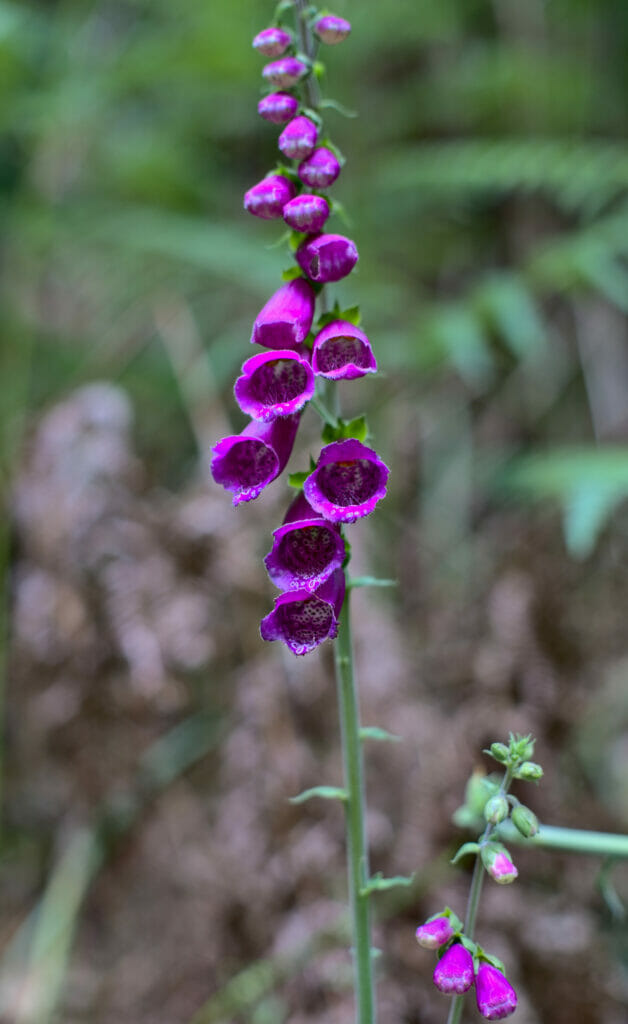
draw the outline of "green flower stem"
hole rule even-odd
[[[354,675],[352,642],[350,620],[350,591],[347,590],[339,620],[339,629],[335,647],[335,660],[342,739],[344,774],[344,783],[348,796],[346,803],[347,847],[348,875],[352,922],[357,1024],[375,1024],[376,1016],[371,948],[369,893],[364,891],[369,875],[368,849],[366,839],[365,816],[365,794],[363,774],[363,763],[358,704]]]
[[[628,858],[628,835],[616,834],[551,826],[541,824],[539,832],[534,837],[526,838],[521,835],[509,819],[498,826],[499,838],[509,842],[519,842],[525,845],[605,857]]]

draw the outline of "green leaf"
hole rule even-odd
[[[460,847],[450,862],[455,865],[458,861],[468,854],[477,854],[480,848],[478,842],[467,842]]]
[[[288,282],[296,279],[302,276],[302,272],[300,268],[296,266],[292,266],[282,272],[282,281]]]
[[[566,545],[571,555],[575,558],[583,559],[590,555],[605,523],[624,497],[623,489],[610,484],[606,487],[584,485],[574,490],[567,499],[564,509],[564,529]]]
[[[386,730],[379,727],[372,726],[370,727],[361,727],[359,733],[361,740],[373,740],[381,742],[400,742],[403,738]]]
[[[350,109],[334,99],[328,98],[321,100],[319,107],[323,109],[332,109],[344,116],[348,118],[355,118],[359,116],[357,112]]]
[[[546,331],[535,304],[528,290],[520,279],[511,275],[503,274],[490,279],[481,286],[477,295],[478,310],[484,315],[491,325],[497,329],[514,355],[519,358],[523,358],[543,347],[545,341]]]
[[[376,587],[394,587],[398,585],[398,581],[393,579],[378,578],[371,576],[363,576],[359,577],[354,577],[348,580],[347,581],[347,587],[352,589],[371,586]]]
[[[339,318],[348,322],[357,327],[361,321],[361,314],[359,305],[356,305],[343,310],[340,314]]]
[[[387,878],[383,877],[382,873],[379,872],[367,881],[366,885],[360,891],[362,896],[368,895],[374,892],[388,891],[394,888],[411,886],[414,882],[414,874],[411,876],[396,876]]]
[[[350,421],[341,421],[342,433],[342,438],[347,439],[351,438],[364,442],[369,435],[369,430],[366,416],[362,415]]]
[[[299,472],[296,472],[289,474],[288,481],[289,486],[298,490],[302,490],[305,480],[311,475],[311,471],[303,471]]]
[[[330,800],[339,800],[345,803],[348,799],[348,794],[346,790],[340,787],[326,786],[317,786],[304,791],[294,797],[290,798],[290,804],[301,804],[313,798],[317,797]]]
[[[465,382],[473,388],[484,388],[489,384],[493,376],[493,359],[485,336],[475,316],[466,309],[450,307],[436,314],[431,321],[430,327],[451,362]]]

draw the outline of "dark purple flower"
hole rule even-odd
[[[295,186],[288,178],[279,174],[272,174],[262,180],[246,192],[244,196],[244,206],[247,211],[254,215],[264,219],[274,219],[282,216],[283,208],[295,193]]]
[[[337,281],[347,276],[351,271],[358,260],[358,252],[354,242],[344,236],[333,234],[321,234],[307,240],[299,247],[296,253],[296,259],[299,265],[306,275],[314,281],[324,283]]]
[[[297,196],[284,206],[283,217],[286,223],[296,231],[311,233],[316,233],[321,231],[330,213],[329,203],[321,196],[304,193]]]
[[[233,493],[233,505],[255,499],[267,485],[281,473],[289,458],[295,440],[300,416],[296,415],[279,418],[268,424],[253,421],[239,434],[223,438],[212,448],[211,471],[215,481]]]
[[[358,328],[347,321],[337,320],[328,324],[315,336],[312,354],[312,368],[315,374],[331,379],[354,379],[376,371],[377,366],[368,337]]]
[[[341,169],[339,161],[334,153],[326,147],[319,147],[304,161],[298,166],[298,175],[302,182],[312,188],[325,188],[333,184],[338,177]]]
[[[269,422],[277,418],[299,412],[314,394],[315,378],[308,358],[303,357],[293,350],[275,350],[254,355],[243,364],[241,376],[236,380],[234,389],[235,397],[242,411],[257,420]]]
[[[297,349],[306,338],[311,328],[314,313],[315,301],[314,291],[309,283],[302,278],[297,278],[283,285],[268,301],[257,316],[252,331],[251,342],[273,349]]]
[[[303,494],[299,494],[289,508],[282,526],[275,530],[273,547],[264,560],[269,575],[273,583],[282,590],[305,589],[311,591],[316,589],[337,569],[341,567],[345,556],[345,545],[341,535],[339,526],[328,521],[311,507]]]
[[[306,64],[294,57],[287,57],[267,64],[262,71],[262,75],[267,82],[277,89],[282,89],[291,88],[308,70]]]
[[[517,996],[515,991],[501,971],[489,963],[482,961],[475,977],[476,995],[478,1010],[485,1019],[491,1020],[500,1020],[506,1018],[515,1011],[517,1004]]]
[[[273,611],[261,621],[260,628],[262,639],[269,641],[280,640],[285,643],[291,652],[297,655],[306,655],[328,638],[332,639],[337,635],[338,619],[344,598],[345,588],[345,578],[342,569],[337,569],[331,577],[327,580],[314,592],[304,589],[288,591],[282,594],[276,599]]]
[[[284,30],[278,27],[270,27],[258,33],[254,38],[252,42],[253,47],[265,56],[278,56],[283,53],[291,42],[291,35]]]
[[[443,915],[426,922],[416,929],[416,937],[417,941],[423,948],[432,949],[437,949],[454,936],[454,929],[449,918]]]
[[[332,522],[352,522],[369,514],[380,499],[385,496],[389,470],[374,451],[357,440],[349,439],[328,444],[321,452],[316,469],[305,480],[304,493],[311,506]]]
[[[289,122],[279,136],[278,145],[279,149],[288,159],[301,160],[309,156],[315,146],[318,135],[318,129],[314,122],[304,116],[298,116]]]
[[[455,943],[450,946],[439,960],[433,974],[434,985],[442,992],[448,994],[461,994],[467,991],[473,983],[474,978],[473,967],[473,958],[470,952],[460,943]]]
[[[291,120],[297,112],[299,104],[297,99],[288,93],[276,92],[263,97],[258,104],[258,112],[262,118],[276,124],[282,124]]]
[[[343,41],[349,34],[351,30],[351,24],[346,20],[340,17],[333,15],[325,15],[318,19],[314,26],[314,30],[322,42],[331,45],[337,44]]]

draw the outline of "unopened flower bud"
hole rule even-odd
[[[246,192],[244,198],[244,207],[249,213],[264,219],[273,219],[281,217],[285,205],[295,195],[295,185],[283,175],[272,174],[262,180]]]
[[[427,949],[437,949],[448,941],[454,934],[454,929],[449,918],[445,916],[440,916],[427,921],[416,929],[416,939],[420,946]]]
[[[528,808],[523,805],[519,805],[512,810],[511,818],[514,825],[517,829],[524,837],[529,838],[535,835],[539,832],[539,823],[535,814]]]
[[[295,115],[298,109],[298,100],[293,96],[288,93],[280,92],[276,92],[263,97],[258,104],[258,112],[262,118],[276,124],[283,124],[291,120]]]
[[[497,795],[490,798],[485,805],[484,810],[484,817],[487,822],[493,824],[497,824],[501,822],[508,816],[509,806],[507,799],[501,795]]]
[[[308,70],[306,64],[294,57],[287,57],[268,64],[263,68],[262,73],[263,78],[277,89],[284,89],[291,88]]]
[[[482,961],[479,966],[475,979],[477,1007],[481,1015],[486,1019],[491,1021],[504,1019],[514,1013],[517,1005],[517,997],[515,991],[502,972],[489,963]]]
[[[340,164],[335,154],[326,147],[319,147],[304,161],[298,167],[298,175],[302,182],[311,188],[326,188],[335,182],[340,172]]]
[[[483,864],[489,874],[494,880],[500,884],[508,884],[514,881],[518,875],[518,871],[511,860],[508,852],[504,846],[496,842],[489,842],[482,846],[480,852]]]
[[[316,233],[321,231],[330,213],[329,203],[321,196],[304,193],[297,196],[285,205],[283,209],[283,217],[286,223],[296,231],[311,233]]]
[[[491,755],[498,761],[501,763],[506,763],[509,756],[509,749],[504,743],[496,742],[491,744],[490,751]]]
[[[462,944],[457,942],[450,946],[438,962],[434,971],[433,978],[434,983],[439,990],[446,994],[461,994],[467,991],[473,983],[473,958],[470,952]]]
[[[351,24],[346,20],[340,17],[333,15],[324,15],[315,22],[314,27],[314,31],[321,41],[329,45],[337,44],[343,41],[349,34],[351,30]]]
[[[517,778],[528,781],[536,781],[543,777],[543,768],[537,763],[529,761],[526,761],[521,764],[516,773]]]
[[[283,130],[278,141],[278,146],[281,152],[289,159],[302,161],[311,154],[315,146],[318,135],[317,126],[308,118],[304,116],[299,116],[290,121]]]
[[[335,282],[347,276],[352,270],[358,260],[358,252],[354,242],[344,236],[333,234],[321,234],[303,243],[296,252],[296,258],[297,262],[306,275],[313,281],[322,283]]]
[[[278,27],[271,27],[261,31],[255,36],[252,43],[254,48],[264,55],[272,57],[281,55],[286,49],[291,42],[291,35],[284,30]]]

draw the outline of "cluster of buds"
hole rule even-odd
[[[501,1020],[511,1015],[517,1007],[517,997],[514,989],[505,976],[503,964],[495,957],[488,953],[464,934],[462,922],[447,906],[416,929],[416,937],[420,946],[438,952],[438,960],[433,973],[434,984],[442,993],[450,995],[462,995],[474,986],[478,1011],[487,1020]]]
[[[321,315],[315,323],[316,300],[325,285],[345,278],[358,262],[358,251],[352,239],[323,230],[334,205],[322,191],[334,183],[342,168],[337,150],[322,135],[322,121],[308,90],[310,106],[305,105],[301,93],[316,68],[313,56],[298,52],[290,32],[279,23],[260,32],[252,42],[257,51],[275,59],[266,65],[261,74],[272,90],[259,102],[258,111],[264,119],[284,127],[278,139],[278,149],[286,160],[244,194],[244,208],[262,219],[283,219],[291,230],[290,242],[295,264],[284,275],[284,283],[265,304],[254,323],[250,342],[266,349],[245,361],[233,392],[240,409],[252,419],[240,434],[222,438],[212,449],[211,470],[215,481],[232,493],[234,506],[254,499],[283,472],[290,456],[303,410],[312,399],[318,382],[354,379],[377,371],[369,337],[358,327],[359,316],[354,309]],[[345,591],[346,549],[341,527],[369,514],[386,492],[388,470],[375,451],[364,443],[367,436],[364,418],[348,423],[333,417],[323,433],[325,445],[308,473],[292,475],[290,481],[300,491],[274,534],[274,545],[264,561],[272,582],[282,591],[273,609],[261,622],[262,639],[283,641],[294,654],[304,655],[335,634]],[[313,16],[310,24],[316,38],[327,45],[341,42],[350,33],[350,23],[333,15]]]

